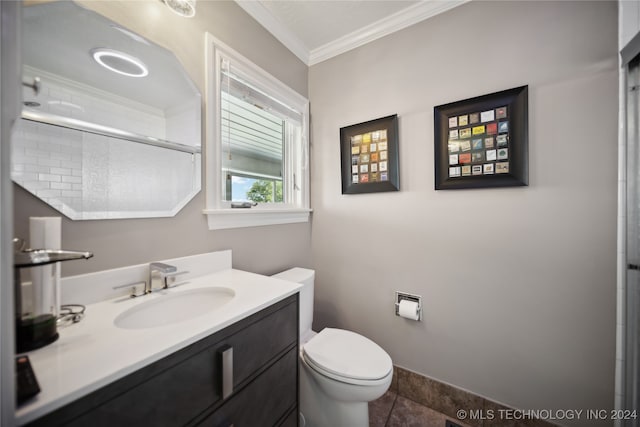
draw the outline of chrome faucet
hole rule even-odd
[[[165,289],[169,288],[169,279],[179,275],[188,273],[188,271],[178,271],[175,266],[158,262],[154,262],[149,264],[149,279],[147,283],[147,287],[145,289],[145,293],[150,293],[158,289]],[[172,286],[176,286],[180,284],[175,284]]]
[[[178,271],[175,266],[159,262],[153,262],[149,264],[148,280],[143,280],[113,287],[113,289],[130,288],[131,290],[130,297],[137,297],[145,295],[161,289],[166,289],[188,283],[187,280],[176,284],[174,279],[176,276],[188,273],[190,271]]]

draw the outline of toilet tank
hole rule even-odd
[[[310,269],[300,268],[296,267],[274,275],[272,277],[302,284],[304,286],[300,289],[299,302],[299,329],[300,337],[306,336],[312,329],[313,316],[314,298],[314,285],[315,271]]]

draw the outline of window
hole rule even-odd
[[[303,97],[207,33],[207,93],[206,208],[204,212],[208,217],[210,229],[229,228],[308,221],[309,214],[308,179],[308,100]],[[251,209],[234,209],[235,202],[251,202]]]
[[[231,190],[231,200],[235,202],[243,202],[248,201],[256,203],[278,203],[283,202],[282,185],[282,179],[277,177],[260,177],[253,175],[238,174],[230,172]]]

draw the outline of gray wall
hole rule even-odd
[[[316,331],[330,325],[355,330],[373,339],[389,352],[395,364],[516,407],[536,409],[612,408],[613,402],[615,340],[617,128],[617,2],[482,2],[471,2],[429,20],[312,67],[308,76],[312,113],[312,205],[314,210],[312,242],[316,282]],[[434,191],[433,106],[529,84],[530,186],[522,188]],[[341,196],[339,128],[396,113],[399,117],[400,192]],[[423,295],[425,320],[419,324],[394,316],[393,297],[395,289]]]
[[[295,265],[310,266],[310,224],[283,225],[219,231],[209,231],[203,211],[205,193],[201,191],[175,218],[95,221],[71,221],[65,218],[62,225],[64,248],[94,251],[95,257],[88,261],[63,264],[63,275],[71,275],[157,260],[229,248],[233,250],[234,267],[261,273],[272,273]],[[158,0],[143,1],[112,1],[106,2],[84,1],[80,3],[137,32],[147,38],[172,50],[181,61],[200,90],[204,95],[205,67],[205,31],[209,32],[303,95],[307,95],[307,67],[232,1],[198,1],[196,18],[187,19],[177,16]],[[15,235],[28,237],[28,217],[62,215],[14,184],[14,203]]]

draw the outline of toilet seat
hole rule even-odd
[[[380,347],[375,343],[367,338],[354,332],[340,329],[325,328],[302,347],[302,355],[306,363],[313,369],[323,375],[341,382],[357,385],[372,386],[384,383],[392,373],[393,366],[390,356]]]

